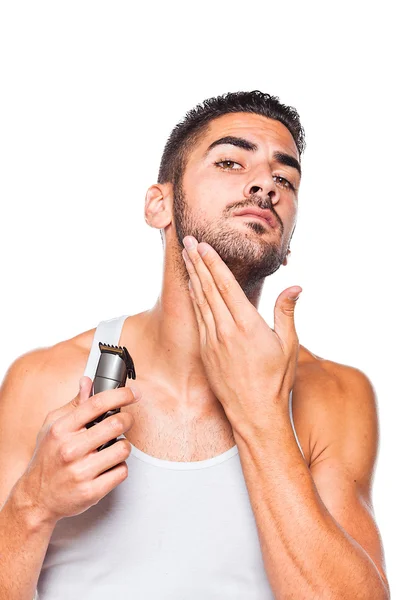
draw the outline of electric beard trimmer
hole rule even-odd
[[[133,361],[126,347],[108,345],[99,342],[99,346],[101,354],[99,360],[92,385],[90,396],[106,390],[115,389],[125,386],[127,377],[131,379],[136,379],[136,375]],[[120,411],[120,407],[108,411],[86,425],[86,428],[89,428],[106,418]],[[99,451],[104,449],[118,441],[118,437],[101,445],[97,450]]]

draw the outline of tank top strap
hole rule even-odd
[[[84,375],[90,377],[93,381],[96,369],[100,356],[99,342],[100,342],[112,345],[119,345],[119,342],[124,322],[129,315],[124,315],[107,320],[101,321],[96,328],[86,366],[84,371]]]

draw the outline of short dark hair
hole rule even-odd
[[[175,187],[181,184],[182,179],[190,153],[209,126],[210,121],[227,113],[244,112],[255,113],[281,122],[289,130],[293,137],[299,152],[300,158],[305,148],[305,134],[296,109],[281,103],[278,97],[256,90],[248,92],[234,92],[207,99],[186,113],[185,117],[174,127],[165,145],[160,164],[158,176],[158,183],[164,183],[171,182]]]

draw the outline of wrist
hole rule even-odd
[[[29,486],[23,475],[15,484],[11,492],[7,502],[9,505],[10,512],[23,522],[27,529],[33,533],[45,529],[52,531],[58,521],[48,514],[44,507],[39,506],[35,500],[29,492]]]
[[[282,400],[269,402],[269,407],[261,414],[256,415],[253,419],[242,419],[239,423],[231,422],[233,431],[236,438],[242,443],[247,443],[259,440],[262,442],[266,436],[271,437],[271,433],[291,426],[288,406]]]

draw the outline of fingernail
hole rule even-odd
[[[198,248],[198,251],[201,256],[203,256],[208,252],[208,248],[207,246],[203,246],[200,248]]]
[[[142,392],[137,388],[131,388],[131,390],[134,396],[134,399],[137,400],[141,399],[142,395]]]
[[[186,237],[183,241],[185,248],[190,249],[192,249],[193,248],[195,244],[194,243],[194,239],[190,237]]]
[[[300,293],[299,291],[296,296],[296,293],[297,292],[292,292],[292,296],[291,294],[289,294],[288,298],[294,301],[297,301],[301,294],[303,290],[301,288]]]

